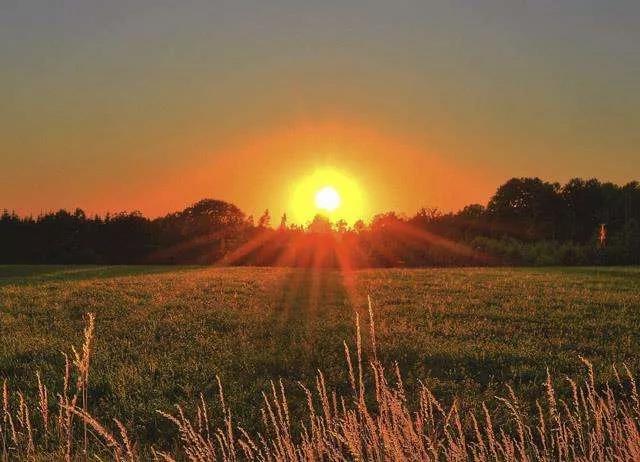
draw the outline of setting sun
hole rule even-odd
[[[344,220],[351,224],[359,219],[364,218],[365,212],[363,193],[357,181],[345,172],[332,168],[322,168],[301,179],[293,186],[288,212],[293,222],[301,224],[308,224],[318,212],[334,221]]]
[[[325,186],[316,193],[315,198],[315,204],[318,209],[328,212],[332,212],[340,206],[341,202],[341,198],[339,194],[334,187],[330,186]]]

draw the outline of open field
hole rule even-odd
[[[316,370],[323,370],[328,384],[349,393],[343,340],[354,349],[354,310],[361,314],[366,354],[370,343],[366,337],[367,295],[371,297],[376,325],[378,356],[384,365],[397,361],[408,390],[415,389],[421,378],[445,403],[457,395],[461,407],[472,409],[484,400],[491,407],[509,384],[530,406],[540,395],[548,367],[561,390],[569,391],[562,377],[582,375],[581,355],[594,363],[599,382],[612,378],[610,365],[625,362],[634,373],[640,365],[640,268],[366,270],[343,276],[340,272],[265,268],[88,267],[36,267],[0,266],[0,377],[6,377],[12,389],[21,389],[34,397],[37,393],[34,371],[39,370],[51,389],[61,388],[62,352],[82,343],[83,314],[96,313],[96,336],[91,366],[89,409],[98,419],[119,418],[144,443],[162,443],[176,432],[155,410],[171,410],[174,403],[195,403],[201,392],[212,402],[217,394],[216,374],[220,377],[235,417],[248,430],[259,430],[259,409],[270,380],[282,378],[291,399],[292,421],[305,413],[304,397],[294,381],[313,384]]]

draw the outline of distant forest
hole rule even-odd
[[[258,218],[247,216],[235,205],[220,200],[204,199],[181,211],[151,220],[136,212],[89,217],[82,210],[53,212],[34,217],[21,217],[5,209],[0,219],[0,263],[48,264],[201,264],[360,268],[396,266],[405,267],[468,265],[614,265],[640,264],[640,185],[635,181],[622,186],[595,180],[574,179],[563,185],[543,181],[538,178],[513,178],[499,187],[486,206],[478,204],[469,205],[456,213],[442,213],[437,209],[422,209],[410,217],[391,212],[376,215],[369,224],[360,221],[349,227],[345,222],[332,223],[319,214],[308,226],[289,225],[286,216],[273,220],[268,211]]]

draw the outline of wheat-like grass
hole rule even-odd
[[[92,416],[88,407],[88,379],[95,324],[95,316],[87,315],[83,346],[79,350],[73,349],[73,362],[65,356],[63,387],[51,409],[48,389],[37,373],[38,400],[32,407],[20,391],[12,392],[6,379],[2,386],[2,417],[0,421],[1,460],[84,460],[90,457],[127,462],[148,459],[167,462],[187,460],[195,462],[248,460],[253,461],[503,461],[507,462],[578,461],[640,461],[640,399],[633,374],[625,365],[623,374],[614,368],[616,382],[597,388],[593,366],[580,357],[587,370],[582,384],[568,378],[571,400],[559,399],[549,371],[544,386],[544,398],[536,402],[535,411],[528,414],[511,388],[506,385],[506,396],[497,398],[510,415],[510,422],[496,425],[490,408],[481,402],[479,416],[469,410],[461,410],[456,399],[449,405],[440,402],[424,383],[411,393],[406,392],[397,363],[390,374],[379,360],[376,349],[373,309],[369,299],[371,360],[365,364],[358,314],[355,325],[357,364],[353,365],[348,344],[344,344],[346,364],[351,395],[342,397],[328,388],[323,374],[319,371],[313,389],[299,383],[306,398],[307,416],[295,432],[283,381],[272,382],[270,390],[263,393],[263,433],[250,434],[234,421],[220,381],[216,376],[221,421],[212,422],[208,405],[202,395],[191,417],[177,404],[173,412],[157,411],[176,427],[177,437],[169,450],[137,448],[121,421],[114,419],[112,430]],[[371,378],[371,386],[365,387],[365,373]],[[82,428],[74,428],[74,417],[82,423]]]

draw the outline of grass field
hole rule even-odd
[[[376,326],[378,354],[382,364],[398,363],[408,389],[415,388],[422,379],[444,402],[458,396],[462,407],[473,408],[485,401],[491,406],[509,383],[529,406],[540,395],[548,367],[561,390],[566,388],[563,375],[576,376],[583,371],[579,355],[594,362],[600,382],[611,378],[611,364],[624,362],[636,373],[640,365],[640,268],[471,269],[367,270],[344,277],[340,272],[266,268],[0,266],[0,378],[7,378],[11,387],[36,396],[35,371],[39,370],[51,389],[61,387],[62,353],[81,343],[84,313],[96,314],[96,337],[91,367],[89,409],[99,419],[120,418],[143,444],[164,444],[175,431],[155,410],[171,410],[175,403],[194,403],[201,392],[212,399],[217,395],[216,374],[220,377],[235,418],[250,430],[258,429],[262,395],[272,379],[283,378],[290,397],[292,420],[305,413],[304,397],[294,381],[312,384],[317,370],[322,370],[329,384],[348,392],[343,341],[354,346],[354,311],[359,312],[364,325],[367,318],[367,294],[371,297]]]

